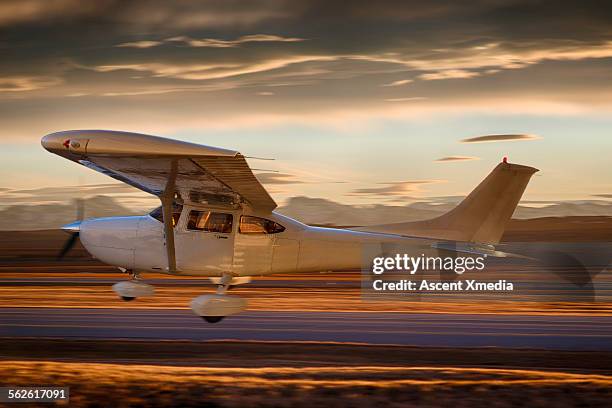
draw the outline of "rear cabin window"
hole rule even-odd
[[[232,233],[233,214],[214,212],[193,210],[190,211],[187,226],[188,230],[222,233]]]
[[[241,216],[240,220],[239,229],[240,234],[273,234],[282,232],[286,229],[282,225],[270,220],[258,217],[250,216]]]
[[[182,210],[183,206],[179,204],[175,203],[173,205],[173,212],[172,216],[173,220],[173,227],[176,226],[179,220]],[[161,206],[156,208],[148,214],[150,215],[150,216],[160,222],[163,223],[163,211]]]

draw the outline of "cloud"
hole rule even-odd
[[[116,45],[116,47],[133,48],[149,48],[161,45],[164,42],[159,41],[145,40],[141,40],[143,41],[127,42]]]
[[[578,61],[588,59],[612,58],[612,41],[604,41],[597,43],[585,43],[574,41],[557,41],[543,41],[518,47],[511,42],[498,42],[482,48],[470,46],[456,46],[451,49],[434,50],[429,52],[425,51],[421,56],[416,57],[407,53],[366,54],[349,56],[353,59],[399,65],[415,71],[425,71],[418,78],[424,80],[455,79],[460,78],[472,78],[482,75],[476,70],[484,70],[490,73],[496,73],[503,69],[507,70],[524,68],[547,61]]]
[[[262,34],[254,34],[252,35],[248,35],[242,36],[235,40],[226,40],[206,38],[204,39],[195,39],[184,36],[180,36],[166,39],[165,42],[177,42],[186,44],[193,47],[203,47],[222,48],[235,47],[245,43],[258,42],[300,42],[306,40],[302,38],[290,37],[285,37],[276,35]]]
[[[101,93],[96,96],[112,97],[133,96],[160,95],[182,92],[210,92],[234,89],[238,87],[238,84],[224,83],[211,83],[207,84],[188,86],[177,86],[173,87],[161,86],[156,85],[147,87],[146,89],[130,90],[123,90]],[[67,96],[79,96],[92,95],[90,94],[82,94],[76,93]]]
[[[265,64],[307,56],[327,59],[279,66],[284,74],[303,81],[307,67],[316,79],[302,88],[304,94],[346,100],[341,94],[349,88],[356,104],[363,104],[369,96],[381,103],[386,97],[391,102],[402,102],[401,96],[390,93],[408,83],[418,94],[440,101],[441,97],[467,100],[487,91],[502,87],[501,97],[515,91],[506,89],[514,78],[508,78],[508,71],[532,71],[535,65],[609,58],[612,54],[609,32],[597,32],[600,14],[586,7],[579,18],[564,5],[558,5],[554,24],[562,26],[563,22],[573,30],[550,31],[546,8],[512,0],[512,15],[502,19],[508,6],[505,2],[478,2],[460,7],[449,3],[434,5],[381,1],[375,8],[363,1],[330,7],[321,1],[256,0],[246,3],[231,0],[194,2],[126,1],[107,0],[80,5],[75,0],[7,0],[0,5],[0,16],[23,15],[22,23],[7,23],[11,41],[4,43],[0,72],[6,76],[10,72],[25,76],[51,76],[59,58],[69,58],[74,65],[61,75],[65,82],[60,95],[80,94],[121,96],[158,95],[194,90],[168,80],[214,81],[232,77],[270,73]],[[558,100],[579,104],[589,96],[583,94],[580,100],[561,91],[583,92],[575,83],[558,78],[558,89],[543,89],[542,100],[550,100],[551,93]],[[520,19],[541,21],[518,33],[503,31],[510,20],[520,23]],[[468,93],[458,82],[473,84],[488,80],[486,87],[475,87]],[[516,92],[529,88],[535,83],[528,77],[525,81],[516,82]],[[459,79],[443,91],[434,80]],[[581,26],[567,22],[589,21],[588,33],[575,31]],[[260,87],[272,84],[271,76],[259,75]],[[389,93],[381,96],[372,86],[384,86]],[[606,79],[593,75],[584,81],[590,83]],[[504,80],[494,83],[485,77],[493,75]],[[82,67],[95,67],[94,72],[83,72]],[[288,105],[284,95],[277,103]],[[244,46],[258,43],[272,46]],[[136,81],[133,70],[141,73]],[[418,21],[416,25],[399,22]],[[346,22],[339,30],[339,21]],[[80,89],[69,89],[78,84]],[[130,52],[132,48],[143,52]]]
[[[411,197],[412,194],[420,192],[425,185],[443,182],[443,180],[414,180],[410,181],[393,182],[383,183],[377,183],[383,185],[382,187],[359,188],[353,190],[346,194],[348,196],[375,197],[389,197],[387,196],[396,197]]]
[[[149,48],[171,43],[175,43],[187,45],[191,47],[200,48],[206,47],[213,48],[229,48],[236,47],[242,44],[248,43],[265,42],[300,42],[306,40],[302,38],[292,37],[285,37],[276,35],[264,34],[254,34],[242,36],[235,40],[227,40],[210,38],[196,39],[186,36],[177,36],[168,38],[164,40],[146,40],[122,43],[115,46],[117,47],[138,48]]]
[[[384,100],[387,102],[404,102],[415,101],[424,100],[428,98],[422,97],[402,97],[400,98],[389,98]]]
[[[296,42],[303,41],[306,39],[294,37],[285,37],[276,35],[264,34],[254,34],[252,35],[246,35],[239,38],[237,42],[241,43],[250,42]]]
[[[172,89],[168,91],[149,90],[159,86],[150,82],[159,78],[194,81],[218,81],[228,79],[258,78],[260,86],[273,86],[276,82],[286,86],[303,85],[307,95],[322,81],[344,81],[343,89],[354,89],[353,93],[364,98],[374,94],[368,87],[368,80],[380,81],[379,75],[402,72],[411,72],[415,79],[404,79],[382,84],[385,88],[394,89],[408,84],[423,96],[413,97],[386,95],[379,99],[388,102],[406,102],[430,98],[440,102],[442,98],[474,100],[481,94],[501,88],[502,92],[496,94],[502,97],[517,92],[534,91],[526,99],[561,100],[570,105],[593,104],[584,94],[579,98],[566,97],[550,85],[538,94],[535,90],[546,87],[542,83],[553,81],[554,73],[542,81],[522,79],[511,89],[506,85],[512,82],[506,77],[498,83],[488,82],[487,86],[467,89],[430,87],[424,83],[452,79],[463,79],[470,84],[480,77],[512,71],[518,72],[548,61],[579,61],[583,59],[612,57],[612,42],[583,44],[575,41],[545,42],[518,47],[513,43],[500,41],[475,47],[463,45],[440,51],[409,49],[395,52],[359,54],[338,52],[320,41],[315,45],[313,39],[299,49],[299,53],[290,47],[283,47],[281,43],[289,43],[304,40],[298,37],[264,34],[251,34],[232,40],[204,39],[199,41],[187,36],[170,37],[162,43],[178,41],[191,46],[180,49],[177,55],[164,48],[153,54],[124,55],[103,59],[87,66],[99,73],[114,73],[107,78],[133,77],[128,71],[143,73],[140,81],[126,80],[121,89],[105,91],[99,94],[118,96],[160,94],[197,90],[188,87],[164,85],[163,89]],[[278,47],[255,48],[245,53],[236,48],[238,44],[263,41],[279,41]],[[566,86],[568,91],[584,93],[586,84],[578,88],[569,81],[554,86],[562,91]],[[130,45],[142,48],[153,46],[157,42],[139,41],[119,44],[123,47]],[[319,88],[323,94],[335,97],[331,92],[339,87]],[[274,75],[292,77],[291,81],[274,81]],[[204,49],[202,53],[196,52],[193,46]],[[230,89],[239,87],[235,85],[220,89]],[[285,103],[285,98],[278,98],[279,103]],[[435,94],[427,96],[431,88]],[[607,99],[600,93],[598,99]],[[251,85],[241,83],[240,87]]]
[[[497,135],[493,135],[481,136],[463,139],[459,142],[464,143],[479,143],[496,142],[515,141],[519,141],[536,140],[542,138],[534,135],[522,134],[499,134]]]
[[[458,79],[463,79],[472,78],[480,75],[478,72],[468,71],[460,69],[450,69],[432,73],[422,74],[418,76],[419,79],[428,80]]]
[[[100,72],[110,72],[124,70],[129,70],[141,72],[148,72],[157,77],[162,77],[193,80],[198,80],[221,79],[241,75],[250,74],[268,71],[286,67],[290,65],[316,61],[333,61],[337,57],[316,55],[295,55],[282,58],[275,58],[253,62],[237,62],[198,64],[158,63],[125,64],[113,65],[102,65],[94,67],[94,70]]]
[[[448,156],[437,159],[433,162],[446,162],[465,161],[480,160],[480,158],[471,156]]]
[[[0,77],[0,92],[19,92],[32,91],[47,88],[59,84],[63,81],[59,78],[40,76],[39,77],[33,76],[15,76],[11,77]]]
[[[343,184],[347,182],[341,181],[330,180],[326,177],[324,177],[310,173],[305,173],[299,176],[285,173],[267,172],[255,174],[256,178],[264,185],[278,185],[301,184]]]
[[[390,83],[384,84],[381,86],[387,87],[391,87],[405,85],[414,82],[412,79],[406,79],[404,80],[400,80],[394,81]]]

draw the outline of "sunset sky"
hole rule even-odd
[[[96,184],[88,192],[127,192],[110,179],[43,151],[39,138],[50,132],[71,129],[111,129],[153,134],[238,150],[246,155],[274,159],[249,161],[278,202],[299,194],[355,204],[377,203],[397,204],[420,198],[461,195],[470,191],[505,155],[512,161],[541,169],[526,192],[527,202],[612,198],[612,8],[602,2],[526,1],[279,1],[141,1],[7,0],[0,2],[0,146],[2,153],[0,199],[7,203],[64,200],[82,191],[63,187]],[[493,134],[516,135],[510,138],[470,139]]]

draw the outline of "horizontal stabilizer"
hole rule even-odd
[[[499,258],[517,258],[529,260],[535,260],[537,259],[518,254],[496,250],[494,246],[490,245],[476,245],[467,243],[447,242],[438,242],[431,245],[433,248],[451,251],[459,253],[465,253],[474,255],[487,256]]]

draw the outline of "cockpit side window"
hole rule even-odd
[[[193,210],[190,211],[187,226],[188,230],[222,233],[232,233],[233,214],[214,212]]]
[[[173,212],[172,216],[173,220],[173,227],[176,226],[179,220],[182,210],[183,206],[180,204],[174,203],[173,206]],[[162,223],[163,223],[163,211],[161,205],[150,212],[149,215],[153,218]]]
[[[273,234],[282,232],[286,229],[282,225],[270,220],[258,217],[250,216],[241,216],[240,220],[239,231],[242,234]]]

